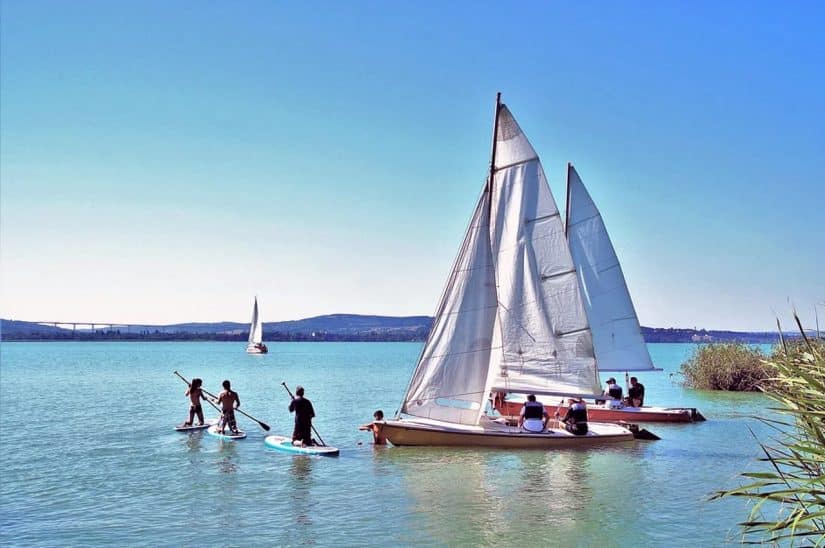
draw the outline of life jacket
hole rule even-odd
[[[542,419],[544,415],[544,409],[543,405],[539,402],[527,401],[524,405],[524,419]]]
[[[587,413],[586,406],[581,403],[575,403],[571,405],[567,414],[566,422],[571,422],[577,424],[587,424]]]
[[[616,399],[622,399],[622,387],[617,384],[612,384],[614,385],[609,385],[608,390],[608,394],[611,398]]]

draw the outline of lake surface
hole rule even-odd
[[[746,517],[748,506],[743,500],[706,501],[716,489],[739,485],[738,472],[755,468],[760,448],[746,427],[767,439],[766,427],[739,414],[762,413],[766,400],[762,395],[713,393],[681,389],[671,376],[695,346],[687,344],[650,344],[653,360],[664,372],[641,375],[648,404],[698,407],[709,421],[697,424],[648,426],[664,439],[657,442],[634,442],[596,450],[522,451],[428,448],[373,448],[369,433],[356,430],[379,408],[391,417],[398,407],[422,345],[411,343],[271,343],[268,356],[245,355],[245,343],[53,343],[5,343],[0,346],[0,545],[357,545],[501,545],[632,546],[715,545],[739,539],[735,524]],[[291,435],[293,417],[286,411],[289,400],[280,383],[304,385],[318,415],[315,425],[326,442],[341,448],[340,458],[293,456],[264,448],[264,431],[239,415],[248,439],[224,443],[205,433],[183,434],[171,429],[186,418],[185,385],[171,373],[203,377],[207,390],[218,393],[221,379],[229,378],[242,399],[242,409],[271,425],[273,433]]]

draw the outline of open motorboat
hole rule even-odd
[[[393,445],[435,445],[528,448],[575,447],[632,440],[635,434],[623,425],[590,423],[587,435],[574,435],[559,427],[540,432],[529,432],[487,414],[487,399],[494,392],[599,398],[599,383],[590,330],[559,210],[551,193],[538,156],[506,106],[500,102],[500,93],[496,102],[491,161],[489,175],[444,290],[429,335],[397,416],[383,422],[383,431]]]

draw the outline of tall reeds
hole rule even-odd
[[[770,381],[761,385],[762,389],[778,406],[772,409],[781,415],[777,418],[755,417],[777,430],[778,437],[771,445],[760,443],[764,457],[759,459],[769,464],[769,471],[742,473],[751,482],[738,488],[718,492],[711,498],[745,497],[754,501],[748,520],[740,524],[746,543],[796,544],[820,546],[825,545],[825,342],[807,338],[802,330],[802,339],[795,345],[784,344],[776,349],[767,363],[774,373]],[[763,514],[773,514],[773,519],[765,518]]]
[[[714,343],[697,347],[689,359],[680,366],[684,385],[691,388],[706,390],[745,391],[759,391],[759,385],[774,374],[771,368],[766,362],[766,356],[760,349],[741,343]]]

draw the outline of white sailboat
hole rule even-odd
[[[585,310],[592,334],[597,366],[600,372],[625,372],[625,378],[631,372],[648,372],[659,371],[652,362],[618,257],[599,211],[572,164],[568,164],[566,224],[565,228],[570,249],[577,272]],[[696,409],[653,407],[624,407],[617,410],[606,402],[607,408],[589,407],[589,416],[598,420],[629,420],[667,422],[686,422],[705,419]]]
[[[406,392],[398,417],[384,422],[383,430],[394,445],[460,445],[522,448],[576,446],[633,439],[633,433],[621,426],[591,422],[588,434],[577,437],[560,428],[533,434],[491,419],[485,413],[487,398],[494,392],[566,396],[596,397],[600,390],[591,336],[561,218],[537,155],[499,95],[496,105],[490,172],[436,312],[432,328]]]
[[[261,320],[259,316],[257,297],[255,297],[248,341],[246,352],[252,354],[264,354],[268,352],[268,349],[262,341],[263,333],[263,329]]]

